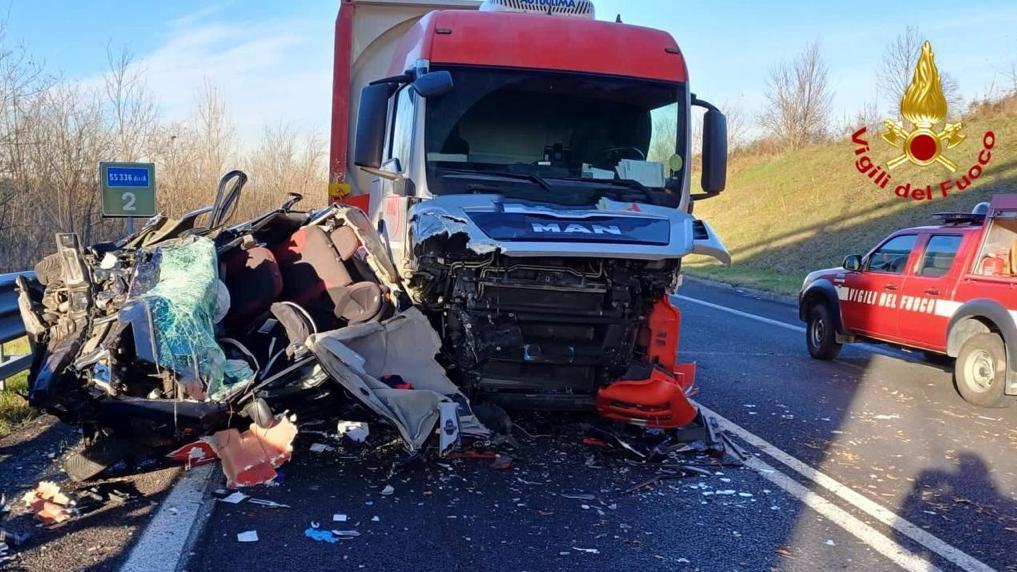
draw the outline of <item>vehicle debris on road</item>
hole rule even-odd
[[[222,462],[222,468],[227,478],[227,486],[231,488],[252,486],[269,482],[277,477],[276,468],[288,461],[292,453],[292,443],[297,434],[297,426],[284,416],[279,416],[270,428],[262,428],[253,422],[247,431],[241,433],[236,429],[226,429],[205,438]]]
[[[35,489],[26,493],[21,499],[38,520],[44,524],[57,524],[72,519],[80,514],[77,503],[64,493],[56,483],[49,481],[41,481]]]

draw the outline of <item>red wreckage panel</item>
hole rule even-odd
[[[649,375],[640,379],[623,379],[599,390],[596,399],[597,410],[604,417],[637,425],[667,429],[683,428],[695,419],[697,411],[686,396],[695,383],[695,363],[677,364],[677,353],[680,334],[681,315],[679,310],[671,304],[670,299],[666,296],[656,303],[649,317],[644,335],[647,343],[647,355],[651,368]]]

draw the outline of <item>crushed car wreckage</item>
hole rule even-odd
[[[695,366],[676,362],[679,315],[668,299],[678,272],[678,259],[511,258],[492,245],[472,242],[474,220],[422,212],[415,219],[414,263],[400,276],[388,245],[362,210],[337,203],[318,211],[298,211],[296,194],[281,207],[242,224],[226,226],[238,204],[247,175],[235,170],[222,179],[214,205],[175,220],[159,215],[134,234],[116,242],[83,247],[75,234],[57,234],[57,251],[37,264],[34,278],[19,277],[20,307],[35,354],[30,373],[30,404],[85,429],[87,447],[66,460],[67,473],[77,481],[91,478],[126,458],[159,450],[194,465],[219,456],[231,483],[241,486],[271,479],[278,464],[288,459],[297,430],[291,415],[386,422],[396,428],[408,453],[419,454],[439,427],[439,453],[445,455],[464,438],[489,439],[493,434],[474,412],[471,400],[513,407],[597,410],[609,419],[662,428],[685,427],[698,416],[689,399]]]

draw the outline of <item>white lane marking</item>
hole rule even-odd
[[[940,570],[926,559],[908,550],[900,544],[853,516],[849,513],[756,457],[750,457],[744,464],[775,485],[781,488],[805,504],[902,568],[912,572],[931,572]]]
[[[186,472],[176,484],[137,541],[127,560],[121,568],[121,572],[174,572],[182,567],[186,558],[185,553],[204,524],[205,516],[201,510],[207,490],[218,468],[217,464],[198,467]]]
[[[673,296],[680,300],[686,301],[746,318],[801,333],[805,333],[805,328],[801,326],[796,325],[737,310],[720,305],[689,297],[684,295],[676,295]]]
[[[682,295],[673,295],[673,297],[680,300],[689,302],[742,317],[782,328],[804,334],[806,331],[805,327],[792,324],[746,312]],[[867,343],[858,343],[853,345],[871,352],[890,357],[900,359],[904,359],[902,356],[889,350]]]
[[[722,429],[726,429],[781,463],[834,494],[856,508],[868,514],[880,522],[892,528],[948,561],[968,571],[993,572],[992,568],[922,529],[884,507],[820,471],[791,456],[768,442],[704,406],[696,403],[704,415],[716,419]]]

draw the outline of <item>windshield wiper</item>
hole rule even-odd
[[[568,178],[567,180],[573,182],[579,182],[603,185],[608,186],[622,187],[641,192],[652,205],[653,202],[653,196],[648,188],[638,181],[629,179],[596,179],[574,178]]]
[[[537,185],[547,191],[552,191],[552,186],[542,178],[536,175],[522,173],[518,173],[497,171],[492,171],[473,169],[440,169],[444,173],[476,174],[483,175],[488,175],[494,177],[510,178],[529,181]]]

